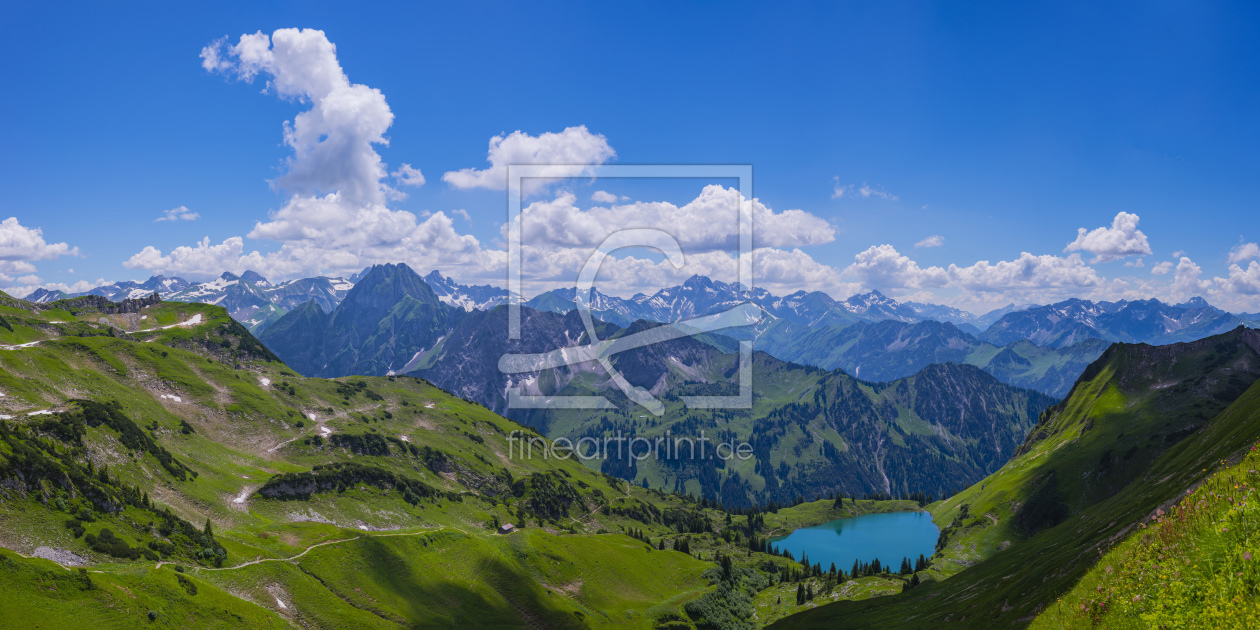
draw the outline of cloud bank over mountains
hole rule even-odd
[[[651,252],[626,249],[606,261],[597,280],[602,291],[625,296],[677,284],[694,273],[732,282],[736,277],[737,207],[748,209],[754,218],[754,270],[758,284],[778,293],[818,289],[839,298],[870,289],[977,309],[1014,302],[1047,302],[1070,297],[1109,299],[1156,297],[1177,300],[1202,295],[1227,308],[1260,310],[1260,246],[1241,242],[1222,256],[1228,275],[1208,278],[1199,264],[1185,256],[1147,262],[1154,252],[1136,213],[1118,212],[1107,226],[1080,229],[1059,255],[1024,251],[1012,260],[943,263],[949,251],[944,234],[906,236],[916,251],[939,264],[923,264],[891,245],[847,242],[834,222],[802,209],[774,209],[757,199],[744,199],[736,189],[709,184],[687,203],[632,200],[598,189],[581,201],[574,187],[590,174],[583,165],[600,165],[619,158],[609,139],[579,124],[534,135],[518,130],[489,138],[485,165],[445,170],[440,183],[452,191],[505,190],[508,164],[548,164],[547,178],[525,181],[526,204],[521,224],[501,225],[500,238],[488,244],[459,229],[473,222],[464,208],[413,213],[395,206],[428,180],[409,163],[386,165],[377,149],[387,146],[395,116],[381,90],[352,82],[338,60],[336,47],[321,30],[282,29],[214,41],[200,51],[204,71],[245,83],[263,82],[263,93],[299,104],[303,109],[278,129],[289,153],[270,185],[284,200],[278,209],[216,244],[207,237],[191,244],[152,243],[123,262],[125,268],[198,280],[253,269],[273,279],[354,272],[376,263],[403,262],[418,270],[436,269],[465,283],[506,284],[507,254],[502,241],[513,230],[521,232],[526,292],[539,292],[572,282],[595,246],[616,230],[647,227],[665,230],[677,239],[688,258],[681,270]],[[80,255],[70,244],[44,242],[41,231],[9,218],[0,225],[0,281],[20,295],[41,284],[33,262]],[[868,184],[843,184],[838,176],[831,183],[830,198],[893,204],[899,196]],[[839,246],[856,252],[851,264],[841,267],[818,262],[811,253]],[[183,206],[166,211],[156,221],[189,222],[200,217]],[[1108,278],[1096,266],[1125,260],[1126,276]]]

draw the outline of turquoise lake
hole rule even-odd
[[[855,560],[869,562],[878,558],[883,565],[896,569],[904,557],[913,561],[921,554],[928,558],[934,553],[939,531],[927,512],[895,512],[891,513],[871,514],[828,522],[816,526],[799,529],[784,537],[770,539],[769,543],[789,552],[799,561],[803,551],[811,564],[819,562],[825,572],[833,562],[840,570],[849,571]]]

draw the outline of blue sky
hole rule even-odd
[[[0,280],[15,294],[36,286],[148,277],[154,270],[197,280],[251,260],[276,279],[363,267],[402,246],[377,242],[406,214],[432,238],[462,243],[444,249],[415,235],[412,266],[439,267],[463,281],[500,283],[505,192],[444,182],[443,173],[486,168],[491,137],[520,131],[523,148],[548,145],[538,137],[584,127],[579,143],[602,137],[609,163],[752,163],[756,196],[770,211],[769,229],[831,231],[830,238],[783,239],[765,259],[778,261],[766,286],[824,290],[838,297],[869,288],[981,310],[1008,301],[1045,301],[1062,297],[1182,299],[1196,293],[1236,310],[1260,311],[1260,267],[1246,246],[1260,238],[1256,209],[1260,198],[1258,9],[1245,3],[1048,3],[1044,6],[873,3],[629,5],[479,3],[448,7],[378,4],[365,9],[303,2],[206,7],[135,5],[123,9],[5,5],[0,11],[0,49],[9,60],[0,131],[0,215],[17,219],[0,229]],[[321,29],[350,83],[380,91],[391,117],[382,143],[361,143],[393,173],[405,162],[424,174],[423,187],[381,179],[390,190],[372,225],[355,234],[294,237],[311,210],[292,209],[291,220],[263,235],[254,225],[269,223],[300,194],[323,195],[361,151],[333,152],[303,187],[272,188],[294,168],[282,125],[312,107],[312,98],[264,91],[268,69],[246,83],[231,49],[243,35],[286,28]],[[544,190],[530,200],[553,204],[569,192],[573,200],[552,217],[583,217],[594,191],[607,189],[634,202],[691,203],[705,184],[572,181]],[[674,279],[644,268],[656,260],[639,258],[605,275],[610,290],[626,293]],[[171,260],[172,248],[197,246],[205,237],[211,247],[239,237],[245,260],[221,252]],[[1069,260],[1077,229],[1110,228],[1120,212],[1141,218],[1090,240]],[[203,68],[202,49],[225,37],[223,71]],[[537,272],[538,287],[558,283],[570,269],[552,257],[553,269]],[[701,243],[696,268],[718,274],[719,259]],[[154,221],[181,205],[197,220]],[[791,222],[780,213],[795,208],[818,222]],[[558,236],[551,249],[590,245]],[[442,213],[449,225],[426,224],[430,213]],[[943,245],[915,247],[935,235]]]

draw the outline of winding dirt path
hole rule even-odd
[[[231,567],[210,568],[204,567],[197,567],[195,571],[229,571],[267,562],[287,562],[299,559],[314,549],[319,547],[350,542],[364,538],[396,537],[405,536],[415,536],[445,530],[454,530],[469,536],[468,532],[456,527],[445,526],[435,528],[403,533],[362,535],[351,538],[337,539],[314,544],[307,547],[300,553],[294,556],[286,558],[263,558],[250,561]]]

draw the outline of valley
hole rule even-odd
[[[620,353],[611,365],[665,404],[660,417],[634,408],[593,362],[514,376],[497,371],[497,356],[581,345],[586,333],[577,316],[523,308],[522,340],[500,342],[507,308],[453,310],[408,268],[372,269],[329,313],[310,301],[275,321],[258,341],[222,307],[149,298],[116,302],[94,295],[41,304],[9,299],[0,306],[0,405],[4,584],[11,590],[47,583],[53,590],[5,610],[19,619],[79,615],[113,627],[150,617],[172,626],[230,617],[243,626],[382,627],[484,623],[554,627],[830,627],[838,614],[855,627],[910,626],[966,619],[982,624],[1029,623],[1092,569],[1098,557],[1260,439],[1254,384],[1260,376],[1260,337],[1244,327],[1186,344],[1107,346],[1060,399],[1010,386],[971,362],[933,360],[908,375],[881,382],[755,353],[751,410],[689,410],[681,396],[728,394],[738,360],[731,337],[684,338]],[[934,552],[904,574],[894,567],[825,567],[769,542],[795,530],[864,514],[925,507],[941,532]],[[535,430],[550,438],[708,436],[751,444],[750,459],[558,459],[509,457],[508,435]],[[536,395],[603,395],[617,404],[606,410],[512,410],[504,391],[521,386]],[[856,348],[879,348],[878,335],[937,330],[951,339],[976,339],[947,324],[886,321],[846,325]],[[1012,344],[1052,365],[1095,342],[1045,349],[1026,340]],[[640,320],[625,327],[599,321],[599,337],[613,340],[658,325]],[[1059,560],[1049,575],[1030,560],[1052,551]],[[978,341],[970,356],[997,351]]]

